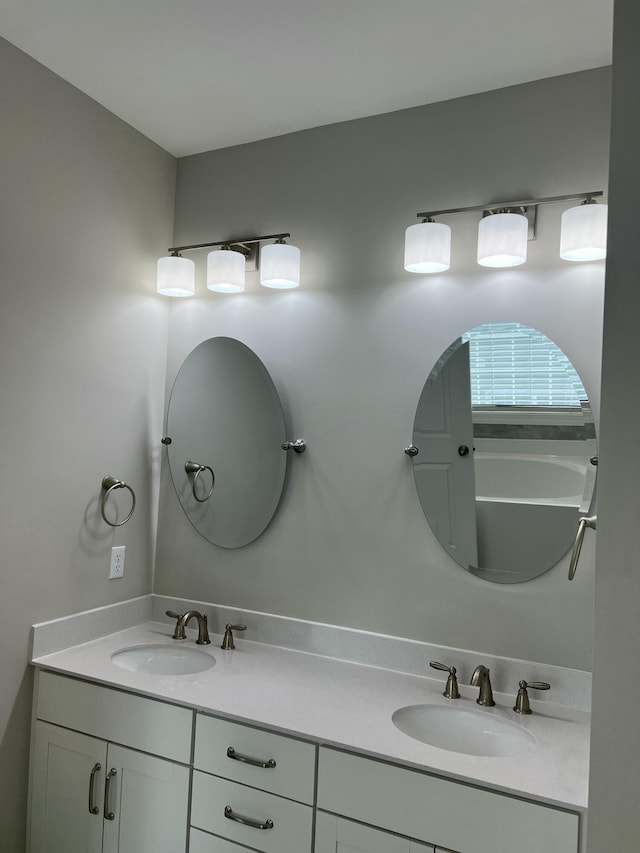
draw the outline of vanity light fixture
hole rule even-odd
[[[529,225],[527,216],[516,209],[499,209],[482,218],[479,223],[478,234],[477,263],[482,266],[494,268],[501,268],[517,266],[526,262]]]
[[[187,297],[194,295],[195,285],[195,265],[193,261],[180,255],[175,249],[170,256],[159,258],[157,264],[157,293],[173,297]]]
[[[207,289],[214,291],[227,293],[242,292],[245,287],[245,270],[246,264],[245,253],[231,248],[227,245],[223,245],[220,249],[210,252],[207,257]]]
[[[597,204],[590,195],[579,205],[568,209],[562,214],[560,253],[561,258],[570,261],[591,261],[606,258],[608,206],[603,204]]]
[[[300,250],[295,246],[286,244],[283,238],[278,238],[275,243],[267,245],[263,248],[261,260],[260,281],[263,286],[278,289],[291,289],[299,286],[300,280]]]
[[[240,292],[244,290],[246,261],[253,256],[258,264],[260,244],[272,240],[277,242],[263,246],[262,253],[260,282],[267,287],[283,289],[297,287],[300,281],[300,250],[296,247],[285,243],[285,239],[290,237],[289,232],[270,235],[194,244],[169,248],[169,256],[158,259],[157,293],[179,298],[193,295],[195,290],[195,265],[193,261],[182,257],[181,252],[207,248],[217,249],[207,255],[207,289],[225,293]]]
[[[406,229],[404,267],[409,272],[421,274],[443,272],[449,268],[451,235],[449,226],[435,222],[433,218],[466,212],[482,212],[478,230],[477,261],[479,265],[496,268],[505,268],[523,264],[527,257],[527,241],[535,238],[536,213],[539,205],[579,199],[583,199],[581,204],[566,211],[562,218],[560,255],[563,259],[573,261],[591,261],[606,257],[607,205],[596,204],[595,198],[603,195],[602,190],[560,196],[504,202],[417,213],[422,222]]]
[[[423,222],[407,227],[405,234],[405,246],[404,267],[408,272],[423,274],[442,272],[449,269],[450,263],[451,239],[451,229],[449,225],[435,222],[432,218],[425,218]]]

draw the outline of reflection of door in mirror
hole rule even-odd
[[[519,323],[489,323],[469,331],[447,349],[427,379],[417,407],[413,441],[420,451],[414,459],[415,483],[425,515],[441,544],[460,565],[482,578],[501,583],[517,583],[537,576],[555,565],[573,544],[579,512],[589,512],[595,481],[595,469],[590,460],[596,454],[594,425],[586,393],[575,369],[561,350],[543,334]],[[468,456],[473,460],[471,477],[455,477],[453,462],[460,443],[474,449]]]
[[[473,429],[470,393],[469,344],[457,341],[441,361],[440,369],[432,372],[419,400],[414,425],[413,444],[419,451],[414,460],[414,472],[422,507],[438,539],[452,557],[461,565],[469,568],[478,564],[475,512],[475,479],[473,457]]]

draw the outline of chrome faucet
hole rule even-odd
[[[479,705],[486,706],[494,706],[495,702],[493,698],[489,669],[483,665],[478,665],[474,671],[470,681],[470,686],[475,686],[480,688],[478,697],[476,701]]]
[[[185,629],[188,623],[192,618],[196,618],[198,623],[198,637],[195,644],[210,644],[210,640],[208,630],[208,622],[207,615],[194,610],[190,610],[183,614],[179,614],[172,611],[166,611],[166,615],[177,620],[173,636],[174,640],[182,640],[186,639]]]

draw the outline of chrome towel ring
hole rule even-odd
[[[100,509],[103,520],[111,527],[118,527],[123,525],[132,517],[136,504],[136,498],[133,489],[126,483],[111,475],[106,475],[102,481],[102,494],[100,504]],[[105,506],[108,498],[113,490],[124,488],[130,492],[132,500],[131,508],[127,516],[121,522],[114,522],[108,519],[105,512]]]
[[[215,483],[215,476],[211,467],[206,465],[202,465],[198,463],[190,461],[185,462],[185,470],[188,475],[193,475],[192,484],[192,493],[196,501],[203,503],[209,500],[213,492]],[[196,483],[200,474],[208,470],[211,475],[211,487],[204,497],[199,497],[196,492]]]

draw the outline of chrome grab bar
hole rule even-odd
[[[572,552],[569,569],[568,578],[571,582],[575,575],[580,555],[586,528],[596,529],[597,516],[590,517],[584,516],[579,520],[577,532]]]

